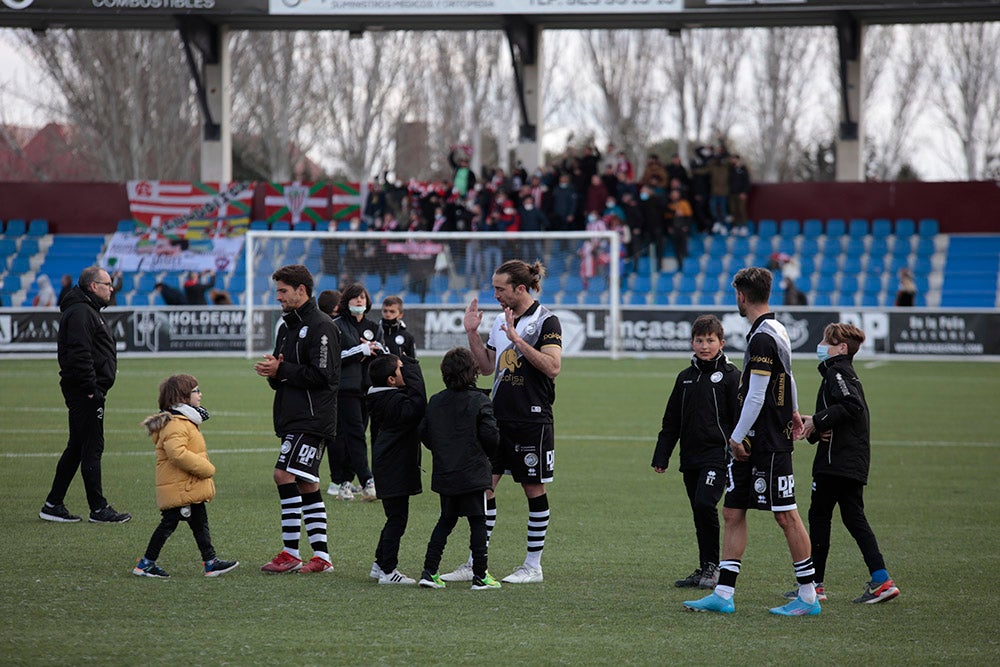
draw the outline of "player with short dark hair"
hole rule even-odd
[[[679,373],[665,408],[661,427],[651,465],[657,473],[664,473],[675,445],[680,438],[680,469],[694,518],[699,555],[698,565],[692,574],[675,582],[676,587],[714,588],[718,580],[719,546],[719,525],[717,505],[725,490],[728,440],[738,413],[737,400],[740,372],[728,359],[722,350],[725,342],[722,324],[715,315],[702,315],[693,322],[691,331],[693,355],[690,365]]]
[[[267,354],[254,365],[255,372],[266,379],[275,392],[273,414],[275,432],[282,444],[273,474],[280,500],[283,550],[260,569],[267,573],[302,572],[333,572],[327,545],[327,516],[319,486],[319,470],[324,450],[336,435],[337,390],[340,377],[340,351],[339,340],[332,320],[319,310],[312,297],[313,277],[304,265],[289,265],[280,268],[271,275],[276,285],[276,297],[282,309],[282,322],[278,330],[273,354]],[[304,566],[299,551],[300,532],[304,524],[314,555]]]
[[[812,468],[813,480],[811,503],[808,515],[813,558],[816,570],[817,591],[823,597],[826,565],[830,547],[831,524],[834,507],[839,505],[843,523],[856,542],[868,567],[871,578],[864,591],[854,602],[871,604],[891,600],[900,594],[888,573],[875,536],[865,516],[863,493],[868,480],[870,461],[870,416],[862,384],[851,362],[865,339],[865,333],[853,324],[837,323],[828,325],[824,330],[823,341],[817,346],[818,370],[822,378],[817,397],[815,414],[803,417],[804,434],[810,442],[818,445]]]
[[[500,430],[500,447],[493,465],[493,488],[505,473],[521,484],[528,501],[527,551],[524,563],[501,581],[508,583],[535,583],[543,581],[541,558],[550,516],[545,484],[552,481],[554,473],[554,442],[552,405],[555,399],[555,379],[561,370],[562,328],[558,318],[530,294],[538,291],[546,270],[540,261],[530,265],[522,260],[510,260],[497,267],[492,278],[495,297],[504,310],[497,315],[485,345],[478,331],[484,316],[478,308],[478,299],[473,299],[466,310],[464,324],[471,350],[483,375],[494,374],[493,403]],[[471,559],[457,570],[441,577],[445,581],[470,580],[473,576]],[[496,515],[495,498],[492,491],[487,494],[487,531],[491,534]]]
[[[799,588],[796,598],[784,606],[771,609],[771,613],[786,616],[815,615],[821,611],[817,597],[809,537],[797,511],[792,460],[793,439],[801,433],[803,426],[798,410],[795,383],[791,367],[791,343],[785,328],[769,310],[772,274],[760,266],[740,269],[732,281],[740,314],[750,322],[739,393],[740,415],[728,442],[734,459],[729,466],[729,483],[724,503],[724,536],[719,581],[713,593],[701,599],[682,603],[689,610],[731,613],[735,611],[733,596],[747,542],[747,510],[753,508],[772,512],[788,543]]]

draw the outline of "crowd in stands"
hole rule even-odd
[[[351,221],[350,230],[403,231],[452,231],[529,232],[610,230],[619,232],[626,256],[637,257],[652,251],[662,260],[669,238],[679,265],[683,264],[690,232],[747,235],[747,199],[750,189],[749,170],[720,142],[713,146],[699,146],[687,168],[676,153],[665,164],[657,154],[649,154],[641,170],[636,170],[627,154],[609,145],[604,155],[596,146],[568,147],[562,155],[530,174],[520,163],[509,175],[501,167],[485,168],[477,175],[469,165],[469,153],[464,147],[453,147],[447,158],[454,171],[450,180],[421,183],[412,180],[406,187],[392,184],[385,177],[372,185],[360,217]],[[582,264],[595,260],[585,255]]]

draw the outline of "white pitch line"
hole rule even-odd
[[[878,441],[872,446],[907,447],[950,447],[997,448],[1000,444],[993,442],[924,441]],[[567,441],[598,441],[619,442],[623,441],[638,442],[655,442],[655,437],[623,436],[569,435],[571,436],[556,436],[556,440]],[[278,449],[277,443],[274,447],[258,448],[231,448],[215,449],[211,450],[211,456],[234,454],[274,454]],[[11,459],[44,458],[55,458],[61,456],[61,452],[0,452],[0,458]],[[105,451],[104,456],[153,456],[154,452],[150,449],[140,451]],[[9,431],[0,430],[1,434]]]

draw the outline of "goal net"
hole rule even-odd
[[[418,348],[442,352],[464,340],[465,336],[423,338],[425,320],[433,318],[433,322],[447,320],[461,329],[461,313],[473,297],[479,299],[479,308],[485,312],[483,333],[487,333],[499,308],[492,291],[492,271],[508,259],[541,260],[546,270],[537,299],[558,314],[562,309],[574,323],[579,322],[579,313],[593,313],[607,332],[605,353],[617,358],[619,350],[621,243],[616,231],[578,232],[331,232],[251,231],[246,234],[243,259],[236,272],[245,271],[246,351],[248,358],[271,351],[280,315],[271,276],[276,269],[287,264],[304,264],[315,277],[314,296],[325,290],[338,290],[355,281],[364,284],[373,299],[369,318],[378,322],[383,298],[395,294],[403,299],[407,325],[417,338]]]

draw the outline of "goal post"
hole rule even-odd
[[[602,324],[607,331],[605,354],[617,359],[620,352],[621,288],[621,244],[619,235],[612,231],[576,232],[359,232],[262,231],[247,231],[244,243],[246,351],[248,359],[271,351],[280,313],[270,275],[283,264],[304,264],[314,276],[314,297],[326,289],[338,289],[354,281],[364,284],[373,298],[370,318],[377,321],[383,297],[393,294],[403,297],[408,323],[413,313],[433,308],[464,309],[474,296],[480,299],[480,309],[487,313],[483,325],[488,332],[491,311],[500,311],[492,290],[492,272],[506,260],[542,261],[546,270],[537,299],[552,311],[584,310],[603,314]]]

